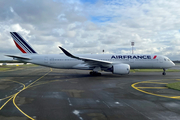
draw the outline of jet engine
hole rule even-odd
[[[127,64],[117,64],[113,65],[112,69],[113,67],[112,72],[114,74],[121,74],[119,75],[129,74],[130,70],[130,66]]]

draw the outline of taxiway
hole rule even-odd
[[[52,69],[38,66],[26,67],[28,68],[2,72],[0,72],[0,120],[25,120],[29,119],[44,120],[120,120],[118,119],[127,120],[175,120],[180,119],[180,92],[166,88],[166,84],[180,80],[180,74],[177,72],[167,72],[166,76],[161,75],[161,72],[139,72],[121,76],[119,75],[114,75],[110,73],[102,73],[102,76],[89,76],[88,71],[74,70],[70,70]]]

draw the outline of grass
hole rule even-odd
[[[15,70],[21,68],[21,69],[24,68],[34,66],[38,66],[33,64],[27,64],[29,65],[25,64],[24,65],[20,65],[18,66],[14,65],[10,65],[0,66],[0,72],[3,71]]]
[[[180,91],[180,82],[176,82],[174,83],[170,83],[166,85],[168,88],[178,90]]]
[[[11,69],[9,68],[0,67],[0,71],[6,71]]]

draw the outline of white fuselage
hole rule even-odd
[[[98,73],[98,71],[106,71],[111,72],[114,74],[129,74],[131,68],[132,69],[162,69],[164,70],[163,75],[165,75],[165,69],[169,68],[175,65],[170,59],[165,56],[159,55],[137,55],[133,54],[129,55],[113,54],[88,54],[74,55],[67,51],[67,50],[60,46],[59,47],[63,52],[65,54],[60,54],[52,55],[54,54],[48,55],[39,55],[27,42],[21,35],[16,32],[10,32],[11,35],[16,46],[23,54],[22,56],[16,55],[7,55],[5,56],[12,57],[17,60],[23,61],[40,65],[54,68],[65,69],[78,69],[89,70],[93,70],[93,71],[89,73],[93,75]]]
[[[131,69],[166,69],[171,67],[175,65],[170,59],[165,56],[159,55],[137,55],[133,54],[129,55],[123,55],[101,54],[81,54],[76,56],[79,56],[100,60],[113,62],[112,63],[112,65],[117,64],[129,64]],[[47,55],[31,54],[27,54],[22,56],[27,56],[31,58],[31,60],[26,60],[26,62],[28,62],[40,65],[54,68],[65,69],[79,69],[90,70],[94,69],[84,62],[84,61],[72,58],[69,57],[63,54],[55,54]],[[107,69],[107,68],[101,68],[101,70],[109,71]],[[111,67],[113,66],[109,66],[109,68]]]

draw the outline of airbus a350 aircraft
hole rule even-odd
[[[17,47],[23,54],[21,55],[7,55],[5,56],[11,57],[16,60],[22,61],[35,64],[54,68],[65,69],[74,69],[89,70],[93,70],[89,73],[92,75],[98,75],[102,74],[98,72],[103,71],[111,72],[114,74],[121,74],[119,75],[129,74],[130,70],[130,68],[133,69],[163,69],[163,73],[161,74],[165,75],[166,74],[165,70],[175,65],[168,57],[160,55],[146,55],[148,54],[141,55],[133,54],[129,55],[115,54],[87,54],[73,55],[62,47],[58,47],[65,53],[63,54],[37,54],[37,52],[27,43],[23,37],[19,34],[15,32],[10,32],[11,35]]]

